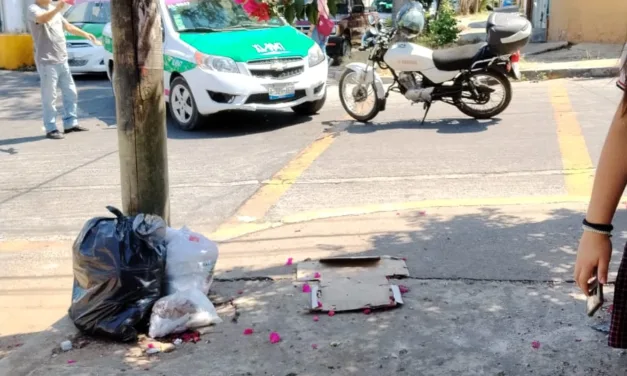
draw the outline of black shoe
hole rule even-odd
[[[54,139],[58,140],[60,139],[64,139],[64,135],[57,130],[53,130],[55,131],[48,132],[46,135],[46,137],[50,139]]]
[[[75,132],[81,132],[88,131],[90,130],[84,127],[78,126],[74,126],[74,127],[67,129],[64,130],[64,132],[65,134]]]

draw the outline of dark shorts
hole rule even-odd
[[[616,280],[615,287],[611,325],[608,341],[609,346],[614,348],[627,349],[627,245],[626,245]]]

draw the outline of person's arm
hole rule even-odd
[[[101,44],[99,40],[92,34],[88,33],[77,27],[68,22],[64,19],[63,21],[64,29],[71,34],[82,37],[88,39],[94,43],[94,44],[99,45]]]
[[[38,12],[36,13],[34,18],[37,24],[44,24],[49,22],[55,15],[62,11],[65,5],[66,4],[64,0],[58,0],[58,1],[54,9],[51,10],[46,12]]]
[[[625,105],[619,105],[608,134],[603,148],[596,173],[591,199],[586,217],[587,221],[594,224],[611,224],[619,201],[627,184],[627,117]],[[606,284],[612,249],[611,241],[609,236],[592,232],[584,231],[579,246],[574,275],[575,280],[585,295],[588,295],[588,281],[593,277],[596,269],[600,283]]]

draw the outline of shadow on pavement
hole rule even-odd
[[[344,129],[334,129],[337,125],[345,123],[336,121],[322,122],[327,127],[326,132],[345,132],[356,134],[367,134],[380,131],[404,129],[427,130],[437,130],[437,133],[444,134],[455,134],[474,133],[487,131],[489,127],[499,124],[502,120],[498,118],[487,120],[479,120],[464,118],[461,119],[449,118],[431,120],[427,119],[423,125],[420,120],[403,120],[387,122],[362,123],[353,121]]]
[[[9,139],[0,139],[0,146],[3,146],[20,144],[39,141],[44,140],[46,139],[44,135],[39,135],[41,136],[35,136],[21,137]]]
[[[241,111],[231,111],[219,113],[206,118],[203,125],[197,130],[193,131],[183,131],[176,126],[168,111],[167,121],[168,125],[168,138],[173,139],[197,139],[204,138],[215,139],[237,137],[258,133],[271,132],[282,128],[304,123],[311,121],[313,119],[308,116],[299,116],[290,111],[257,111],[253,112]]]
[[[299,231],[290,233],[287,229],[265,232],[225,242],[221,245],[227,250],[221,257],[252,261],[230,270],[217,278],[238,278],[242,275],[263,276],[284,274],[286,270],[282,262],[273,267],[256,270],[254,266],[255,258],[262,254],[268,260],[274,258],[282,260],[294,256],[294,263],[322,251],[325,257],[349,255],[369,256],[378,255],[390,255],[407,258],[411,276],[418,279],[463,279],[539,281],[571,281],[580,232],[582,212],[566,209],[554,209],[539,215],[542,219],[528,218],[523,214],[511,215],[498,208],[478,208],[459,215],[430,214],[422,211],[407,213],[388,213],[370,220],[360,217],[349,217],[326,220],[326,227],[305,224],[293,225]],[[623,247],[627,234],[623,233],[614,239],[614,251],[610,271],[616,272],[620,263]],[[627,217],[624,211],[618,210],[615,221],[616,228],[627,228]],[[355,244],[344,240],[356,234],[368,241],[358,243],[365,249],[354,253]],[[394,221],[398,225],[385,227],[386,222]],[[351,231],[341,229],[352,222]],[[307,227],[315,228],[315,231],[307,231]]]

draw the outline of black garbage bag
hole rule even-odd
[[[117,208],[106,207],[116,218],[95,217],[85,224],[73,246],[73,260],[74,282],[69,316],[80,331],[87,334],[125,342],[136,340],[138,332],[147,331],[152,308],[155,302],[161,297],[165,280],[165,234],[167,226],[163,219],[157,216],[140,214],[133,217],[124,216]]]

